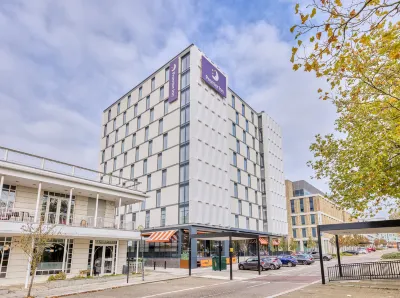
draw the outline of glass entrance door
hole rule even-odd
[[[94,275],[103,275],[112,274],[114,270],[113,271],[114,265],[114,261],[115,245],[96,245],[95,248],[94,262],[93,271]]]

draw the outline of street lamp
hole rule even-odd
[[[144,246],[143,244],[142,255],[142,281],[144,281]],[[143,241],[142,238],[142,232],[144,229],[145,228],[141,225],[139,225],[138,228],[137,228],[140,233],[141,238],[141,242]]]

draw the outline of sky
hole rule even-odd
[[[325,82],[308,73],[300,71],[294,72],[289,60],[294,40],[289,28],[295,23],[294,6],[295,2],[290,0],[259,1],[219,0],[186,1],[179,0],[113,1],[103,0],[33,1],[1,0],[0,8],[0,146],[11,148],[91,168],[97,169],[100,151],[101,117],[103,110],[193,42],[229,76],[229,86],[257,111],[265,111],[282,126],[285,174],[287,179],[296,180],[304,179],[324,191],[329,191],[325,182],[311,179],[313,172],[306,164],[312,157],[309,147],[317,133],[326,134],[334,131],[335,109],[331,103],[319,100],[317,89],[324,86]]]

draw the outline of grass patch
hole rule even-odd
[[[390,253],[384,254],[381,256],[381,259],[400,259],[400,252],[394,252]]]
[[[65,280],[66,278],[66,274],[64,272],[60,272],[54,275],[51,275],[48,277],[48,281]]]

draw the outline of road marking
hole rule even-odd
[[[227,282],[219,283],[215,284],[207,285],[196,287],[189,288],[178,290],[167,292],[160,293],[147,296],[143,296],[140,298],[146,298],[155,297],[163,295],[171,294],[176,293],[193,290],[207,287],[216,286],[222,285],[225,284],[232,282],[233,281],[229,281]]]
[[[263,283],[250,286],[246,287],[249,288],[251,288],[266,285],[264,284],[269,284],[272,282],[263,282]]]
[[[293,289],[288,290],[277,294],[265,297],[266,298],[273,298],[277,297],[293,292],[309,286],[319,282],[322,280],[318,280],[311,283],[307,284],[306,284],[302,286],[297,287]]]

